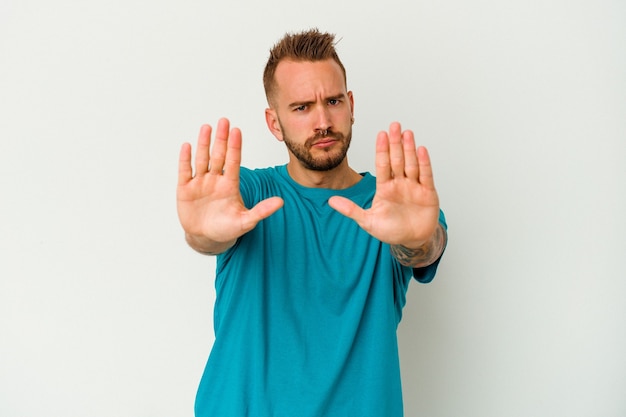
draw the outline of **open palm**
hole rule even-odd
[[[438,225],[439,207],[439,200],[434,184],[430,159],[425,147],[416,148],[413,133],[409,131],[402,132],[400,123],[392,123],[388,132],[380,132],[377,137],[376,150],[376,191],[371,207],[365,210],[343,197],[335,196],[330,199],[329,204],[338,211],[357,222],[363,229],[381,241],[394,245],[401,245],[411,248],[417,248],[429,240]]]
[[[177,193],[177,209],[180,222],[187,235],[192,237],[203,246],[197,249],[207,252],[218,252],[227,248],[239,237],[255,227],[258,222],[272,214],[282,206],[282,199],[274,197],[261,201],[251,209],[245,208],[239,188],[239,173],[241,161],[241,132],[238,128],[229,129],[231,123],[226,119],[219,119],[214,146],[210,151],[212,127],[208,125],[202,126],[198,139],[195,161],[195,175],[193,171],[191,161],[191,144],[184,143],[180,151]]]

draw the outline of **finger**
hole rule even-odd
[[[419,173],[419,168],[414,137],[413,131],[408,130],[402,133],[402,139],[404,154],[405,165],[404,169],[406,177],[413,180],[417,181]]]
[[[228,119],[222,117],[218,122],[213,146],[210,157],[209,173],[215,175],[221,175],[223,172],[229,136],[229,128],[230,124]]]
[[[385,182],[390,180],[392,176],[391,171],[389,156],[389,138],[387,132],[382,131],[377,135],[375,165],[376,169],[376,177],[377,183]]]
[[[233,180],[238,180],[241,162],[242,137],[241,132],[238,128],[234,128],[230,131],[223,169],[224,176]]]
[[[178,185],[183,185],[192,179],[191,154],[191,145],[188,143],[184,143],[181,147],[179,155],[178,174]]]
[[[426,148],[421,145],[417,150],[418,163],[419,167],[419,173],[418,182],[427,187],[434,189],[434,182],[432,168],[430,159],[429,154]]]
[[[392,175],[394,177],[403,177],[405,174],[404,170],[405,166],[405,162],[403,148],[401,131],[401,127],[399,123],[395,122],[390,125],[389,134],[389,156]]]
[[[199,133],[198,137],[195,161],[195,171],[196,175],[201,175],[205,174],[208,170],[209,160],[209,151],[212,128],[210,125],[202,125]]]

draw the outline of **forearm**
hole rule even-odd
[[[391,245],[391,253],[402,265],[414,268],[426,267],[435,262],[442,254],[447,242],[447,232],[441,224],[438,225],[429,241],[417,248],[411,248],[401,245]]]
[[[186,232],[185,237],[186,241],[191,248],[200,253],[207,255],[217,255],[225,251],[235,244],[236,240],[231,241],[227,242],[217,242],[206,238],[202,236],[193,235]]]

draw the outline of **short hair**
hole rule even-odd
[[[271,99],[276,89],[275,73],[279,63],[284,60],[289,60],[297,62],[307,61],[312,62],[320,61],[331,59],[335,61],[341,68],[344,77],[344,81],[347,85],[346,69],[339,58],[335,48],[336,43],[334,34],[320,32],[317,28],[307,30],[297,33],[286,33],[270,50],[270,55],[266,64],[263,75],[263,82],[267,101],[271,105]]]

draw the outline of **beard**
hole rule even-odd
[[[283,140],[288,149],[300,162],[305,168],[315,171],[328,171],[333,169],[340,165],[346,157],[350,144],[352,135],[352,131],[351,127],[346,135],[340,132],[328,131],[323,135],[320,133],[310,137],[302,144],[295,143],[285,133],[285,129],[281,126],[283,133]],[[314,143],[324,138],[331,138],[337,141],[335,145],[328,148],[319,149],[317,153],[323,153],[323,155],[316,157],[313,156],[311,149]]]

